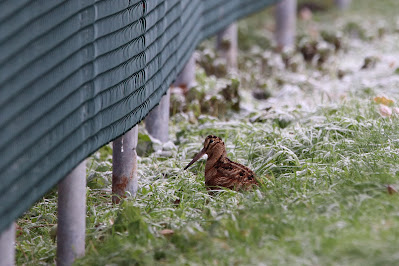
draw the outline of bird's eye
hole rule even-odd
[[[213,143],[214,141],[211,139],[209,143]]]

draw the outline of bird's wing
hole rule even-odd
[[[216,173],[214,177],[207,181],[207,186],[221,186],[229,188],[238,190],[249,185],[253,184],[257,184],[254,172],[247,167],[238,163],[236,163],[226,158],[226,160],[222,161],[215,164]]]

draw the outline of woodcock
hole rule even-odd
[[[246,190],[258,185],[254,172],[244,165],[234,162],[227,158],[227,155],[224,143],[221,138],[213,135],[208,135],[204,142],[204,147],[183,170],[185,170],[199,159],[206,153],[208,156],[205,168],[205,184],[208,189],[213,189],[219,187],[225,187],[234,190],[239,190],[243,189]]]

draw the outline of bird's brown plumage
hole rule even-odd
[[[224,142],[218,136],[208,135],[204,142],[204,147],[184,169],[186,169],[207,153],[208,157],[205,168],[205,184],[208,189],[213,189],[219,187],[224,187],[235,190],[239,190],[243,189],[246,190],[258,185],[254,172],[244,165],[234,162],[227,158],[227,155]]]

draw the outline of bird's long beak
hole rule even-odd
[[[205,150],[205,148],[201,150],[192,160],[184,169],[185,170],[189,167],[199,159],[206,153]]]

